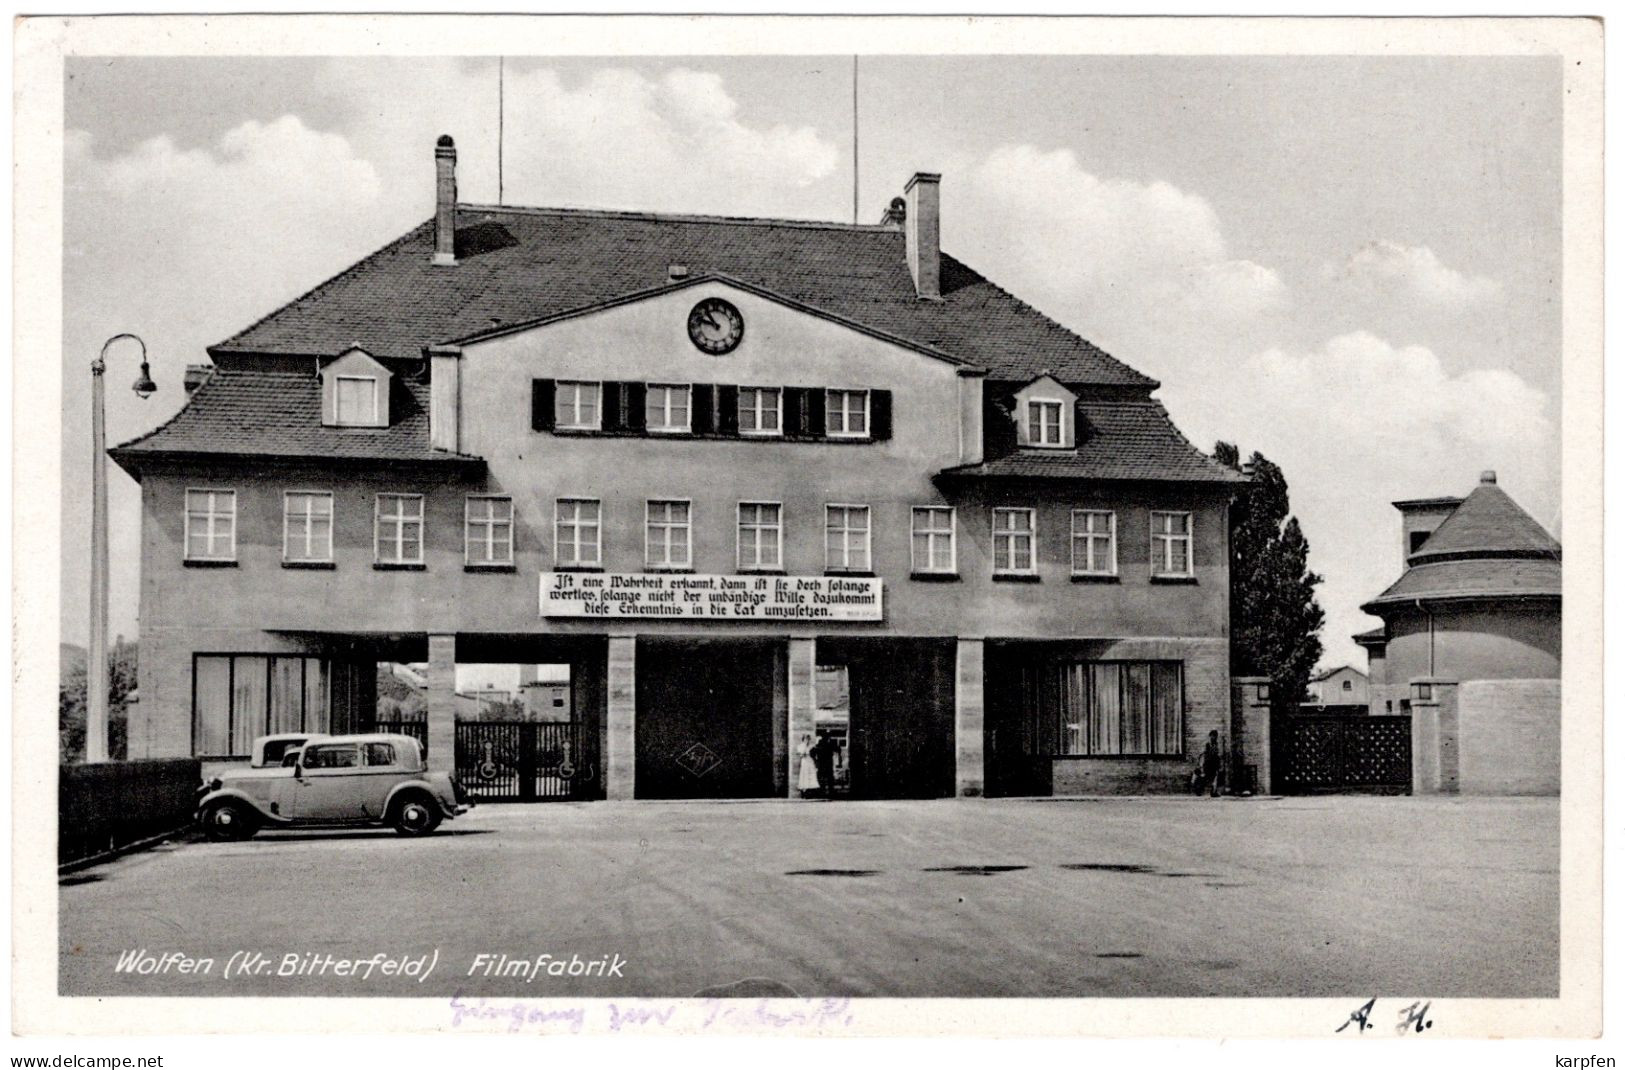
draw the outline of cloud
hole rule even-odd
[[[1170,312],[1199,324],[1234,322],[1278,311],[1288,304],[1287,288],[1279,274],[1267,266],[1232,256],[1215,211],[1206,199],[1164,181],[1100,177],[1086,169],[1073,152],[1017,145],[1000,147],[969,169],[962,181],[945,186],[945,228],[951,228],[952,247],[974,263],[1022,285],[1021,293],[1046,310],[1109,335],[1148,317],[1165,319]]]
[[[604,69],[574,83],[548,68],[511,77],[508,94],[505,181],[511,202],[537,204],[574,204],[736,214],[782,214],[787,192],[805,188],[832,173],[839,157],[837,147],[811,127],[747,123],[719,75],[679,67],[655,78],[624,69]]]
[[[1407,246],[1389,241],[1375,241],[1367,244],[1352,254],[1340,268],[1328,264],[1328,274],[1335,277],[1339,275],[1359,285],[1374,289],[1397,289],[1430,306],[1449,309],[1462,309],[1500,297],[1502,287],[1499,281],[1485,276],[1469,275],[1446,266],[1431,248],[1424,246]]]
[[[1497,469],[1502,487],[1538,520],[1550,523],[1557,510],[1556,432],[1547,396],[1510,371],[1478,368],[1451,371],[1434,351],[1422,345],[1397,345],[1368,331],[1353,331],[1304,348],[1271,347],[1229,363],[1225,375],[1171,382],[1164,392],[1180,425],[1205,447],[1220,437],[1238,442],[1245,452],[1260,451],[1281,466],[1287,477],[1295,510],[1311,543],[1311,566],[1327,578],[1318,596],[1328,615],[1324,639],[1332,662],[1357,658],[1347,636],[1374,623],[1357,610],[1402,573],[1398,518],[1390,503],[1402,498],[1467,494],[1483,469]]]
[[[1221,438],[1263,453],[1284,468],[1294,508],[1312,545],[1311,567],[1322,573],[1328,658],[1364,664],[1348,636],[1372,623],[1357,609],[1399,576],[1402,566],[1394,499],[1468,492],[1483,468],[1498,468],[1503,486],[1539,519],[1549,520],[1556,509],[1556,435],[1548,397],[1517,375],[1501,369],[1454,367],[1429,345],[1392,343],[1370,328],[1330,331],[1321,324],[1349,321],[1348,304],[1313,287],[1292,295],[1279,272],[1231,250],[1217,212],[1206,198],[1166,182],[1102,178],[1088,171],[1073,153],[1011,145],[968,167],[963,181],[944,185],[945,244],[976,267],[1065,324],[1165,384],[1161,393],[1181,429],[1204,450]],[[1387,244],[1370,246],[1350,260],[1349,273],[1365,283],[1410,286],[1437,304],[1487,297],[1496,284],[1448,270],[1431,253]]]

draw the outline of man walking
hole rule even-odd
[[[1202,757],[1202,774],[1208,785],[1211,797],[1218,797],[1220,793],[1220,782],[1223,764],[1221,747],[1217,730],[1211,730]]]

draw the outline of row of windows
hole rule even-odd
[[[186,494],[185,558],[199,563],[236,561],[235,490],[191,489]],[[283,561],[290,564],[327,564],[333,562],[333,493],[301,490],[284,493]],[[424,560],[424,496],[388,493],[375,496],[374,521],[375,562],[381,565],[421,565]],[[508,567],[514,564],[513,499],[496,495],[468,495],[465,499],[465,564],[478,567]],[[554,551],[556,566],[568,568],[602,567],[603,505],[599,499],[561,498],[555,500]],[[688,569],[693,561],[693,506],[687,499],[645,501],[645,567],[653,569]],[[742,571],[776,571],[783,568],[784,510],[781,502],[738,502],[736,566]],[[872,515],[869,505],[833,503],[825,506],[825,566],[828,571],[865,573],[872,570]],[[911,571],[920,574],[957,574],[957,509],[945,506],[918,506],[911,509]],[[1117,514],[1112,510],[1076,509],[1071,511],[1071,570],[1080,577],[1117,575]],[[994,575],[1036,575],[1037,509],[1022,507],[994,507],[990,516]],[[1152,511],[1150,542],[1152,575],[1177,579],[1193,575],[1192,513]]]
[[[727,436],[848,441],[872,441],[890,438],[891,394],[885,390],[745,385],[536,379],[532,384],[532,428],[540,431],[664,435]]]

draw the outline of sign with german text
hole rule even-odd
[[[720,575],[637,573],[543,572],[540,577],[540,615],[548,618],[651,618],[772,621],[815,620],[840,621],[880,621],[882,617],[882,580],[873,577]]]

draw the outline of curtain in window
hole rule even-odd
[[[267,690],[268,658],[261,656],[240,656],[235,659],[232,694],[231,755],[250,755],[253,740],[264,733],[267,720]]]
[[[194,702],[194,754],[215,756],[230,754],[229,728],[231,703],[231,657],[199,657],[195,659]]]
[[[312,658],[305,661],[304,696],[304,719],[302,730],[312,732],[329,732],[329,712],[328,663],[321,659]]]
[[[1093,713],[1089,728],[1089,754],[1121,754],[1120,742],[1123,710],[1121,681],[1123,667],[1117,663],[1090,663],[1089,667],[1090,679],[1090,707]]]
[[[1163,754],[1179,754],[1182,750],[1182,734],[1181,715],[1182,697],[1180,665],[1176,662],[1157,662],[1152,665],[1152,735],[1155,752]]]
[[[1123,665],[1124,695],[1124,712],[1122,746],[1122,754],[1145,754],[1151,752],[1151,664],[1146,662],[1131,662]]]
[[[1089,752],[1086,730],[1088,719],[1088,667],[1082,663],[1071,663],[1061,666],[1061,684],[1058,708],[1058,745],[1060,753],[1080,754]]]
[[[303,678],[302,671],[305,659],[298,657],[276,657],[271,659],[270,674],[270,703],[267,733],[299,732],[302,727]]]

